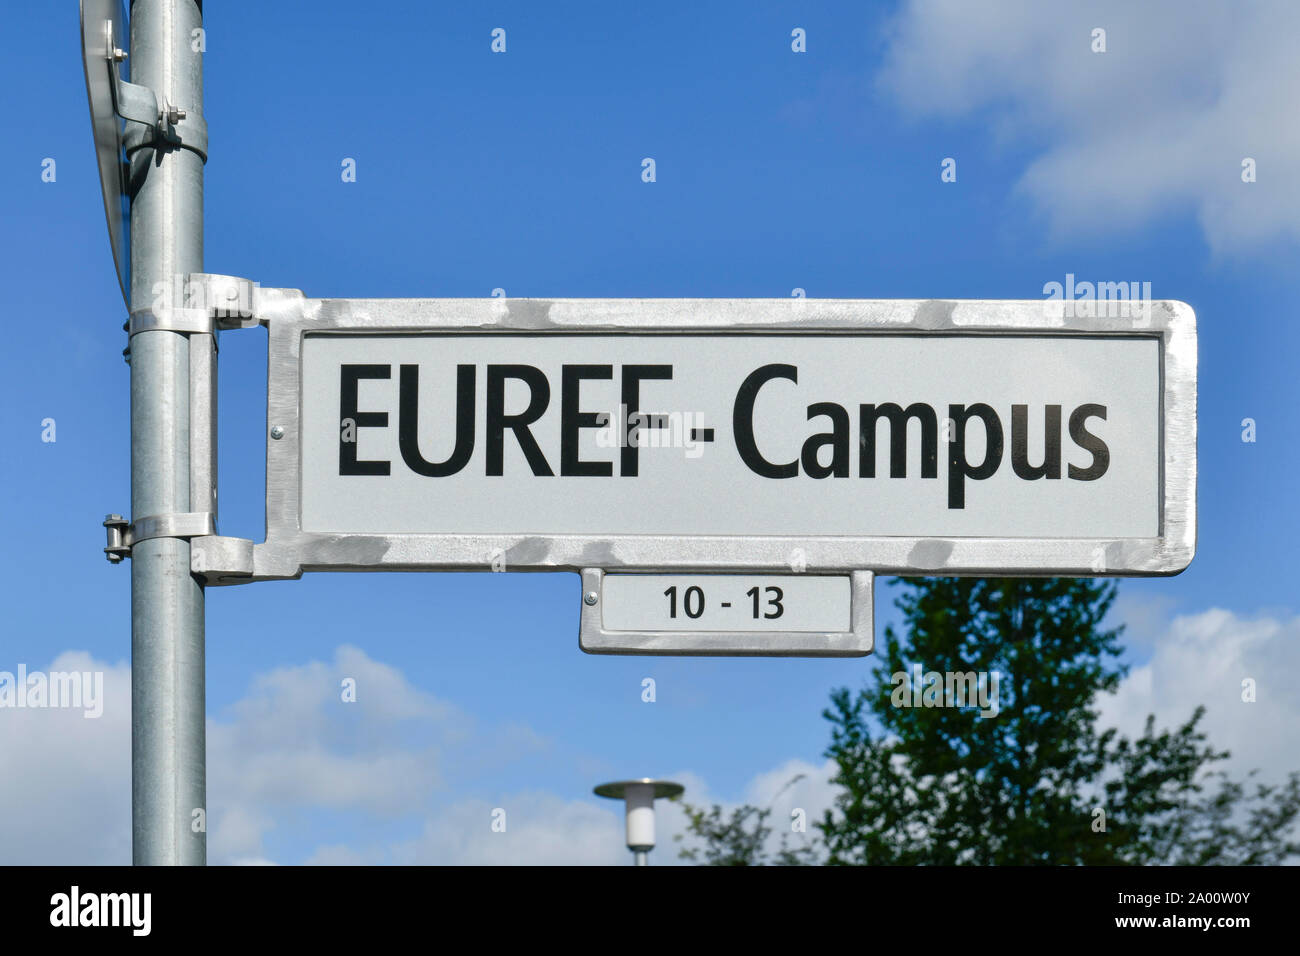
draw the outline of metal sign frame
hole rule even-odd
[[[511,571],[585,570],[789,573],[791,548],[800,547],[808,573],[870,571],[901,575],[1050,576],[1171,575],[1184,570],[1196,550],[1196,323],[1192,307],[1177,301],[1087,303],[1095,309],[1120,315],[1076,315],[1085,303],[1056,300],[591,299],[309,299],[296,290],[258,289],[254,320],[269,328],[266,511],[266,541],[241,548],[227,544],[240,539],[196,538],[195,569],[216,585],[298,577],[305,571],[486,570],[496,558]],[[299,524],[300,479],[301,349],[304,336],[320,334],[481,334],[490,333],[752,334],[797,332],[866,335],[908,334],[1151,337],[1160,340],[1161,451],[1159,535],[1152,538],[1086,538],[718,536],[304,533]]]

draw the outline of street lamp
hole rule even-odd
[[[599,796],[614,799],[624,799],[626,807],[626,832],[628,848],[634,853],[635,866],[648,866],[648,854],[655,842],[654,816],[654,799],[659,798],[672,798],[684,793],[684,786],[672,782],[643,778],[638,780],[611,782],[596,787],[593,792]]]

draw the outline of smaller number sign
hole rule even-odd
[[[602,603],[602,624],[607,631],[848,632],[851,628],[851,593],[849,576],[691,575],[612,574],[605,576]]]
[[[871,573],[857,572],[851,575],[673,574],[605,573],[599,570],[583,571],[583,605],[580,644],[589,653],[787,656],[863,656],[871,651],[872,633]]]

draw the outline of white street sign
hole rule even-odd
[[[308,336],[303,344],[302,530],[315,532],[561,534],[1154,538],[1160,523],[1160,348],[1154,338],[954,337],[736,334],[583,336],[482,334],[458,336]],[[624,441],[621,423],[631,419],[631,442]]]
[[[584,570],[670,572],[980,574],[1171,574],[1184,569],[1195,549],[1196,316],[1179,302],[766,300],[313,300],[290,290],[258,290],[254,311],[270,328],[266,541],[240,552],[202,541],[196,551],[211,584],[296,576],[306,570]]]

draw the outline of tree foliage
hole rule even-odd
[[[687,832],[698,839],[694,845],[682,848],[678,854],[682,858],[710,866],[806,865],[820,862],[817,846],[809,837],[794,842],[792,834],[783,832],[775,848],[771,845],[772,825],[768,822],[774,809],[771,805],[761,808],[746,804],[728,811],[715,802],[708,810],[688,804],[683,805],[687,818]],[[801,774],[788,781],[776,797],[803,778]],[[677,834],[674,838],[681,842],[683,835]]]
[[[879,664],[862,690],[836,689],[824,714],[832,730],[826,755],[834,761],[839,795],[820,823],[821,847],[784,862],[878,865],[1031,864],[1275,864],[1300,851],[1290,834],[1300,807],[1300,774],[1293,773],[1280,786],[1233,780],[1217,767],[1229,755],[1210,746],[1200,726],[1204,707],[1173,730],[1158,730],[1152,715],[1136,740],[1097,726],[1099,695],[1114,692],[1126,671],[1118,662],[1122,629],[1104,624],[1117,590],[1113,582],[1088,579],[1000,579],[938,578],[905,580],[899,602],[906,633],[886,628]],[[766,862],[767,813],[745,805],[728,815],[716,807],[690,813],[690,831],[705,842],[692,858],[706,862]],[[989,706],[961,698],[962,682],[922,680],[927,707],[916,686],[918,675],[981,675]]]

